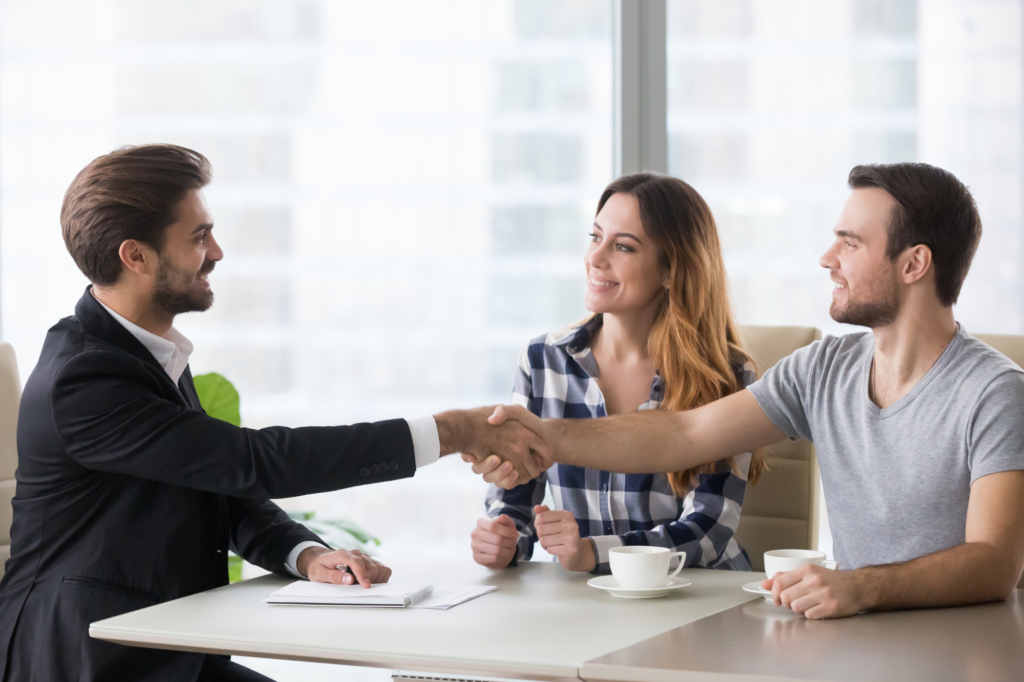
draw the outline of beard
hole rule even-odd
[[[830,315],[835,322],[873,328],[884,327],[894,322],[899,312],[901,303],[899,290],[894,270],[878,288],[873,287],[869,295],[870,300],[855,300],[852,296],[848,296],[846,305],[841,307],[834,300],[830,308]]]
[[[215,266],[215,261],[206,261],[198,273],[179,267],[160,257],[153,293],[153,303],[159,309],[172,316],[189,312],[203,312],[212,306],[214,298],[212,290],[195,290],[194,285],[199,275],[211,272]]]

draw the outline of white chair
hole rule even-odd
[[[974,334],[975,338],[979,339],[1004,355],[1010,359],[1019,366],[1024,368],[1024,336],[992,334]],[[1022,575],[1018,583],[1018,588],[1024,589],[1024,575]]]
[[[13,515],[11,501],[15,493],[15,472],[17,465],[16,431],[21,391],[21,387],[14,348],[8,343],[0,342],[0,576],[4,574],[5,562],[10,556],[10,531]]]
[[[785,548],[802,549],[816,549],[818,544],[819,514],[821,507],[820,476],[813,446],[806,440],[794,442],[786,440],[769,448],[766,453],[769,469],[755,486],[747,486],[740,522],[734,537],[747,550],[754,571],[763,571],[763,553],[768,550]],[[762,373],[796,350],[821,338],[821,332],[814,327],[741,326],[740,339],[754,358],[758,371]]]

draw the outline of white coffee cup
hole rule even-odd
[[[781,549],[764,552],[764,566],[767,577],[772,579],[776,574],[793,570],[804,565],[818,565],[834,571],[838,565],[836,561],[827,560],[825,553],[812,550],[790,549]]]
[[[685,565],[686,552],[671,552],[668,548],[649,546],[624,546],[611,548],[609,552],[609,560],[611,571],[620,586],[629,589],[651,588],[664,584],[668,579],[676,576]],[[672,574],[668,575],[670,560],[676,556],[680,557],[679,565]]]

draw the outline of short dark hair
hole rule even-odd
[[[897,205],[889,221],[887,255],[893,260],[908,247],[924,244],[931,250],[936,281],[937,295],[944,306],[951,306],[956,302],[981,238],[982,224],[975,201],[967,187],[948,171],[923,163],[857,165],[850,171],[848,183],[853,188],[877,187],[885,191],[893,197]]]
[[[176,205],[192,190],[197,190],[208,184],[211,178],[210,163],[201,153],[168,143],[124,147],[94,160],[79,172],[65,194],[60,219],[65,244],[79,268],[93,284],[104,286],[117,283],[122,269],[119,253],[121,243],[129,239],[145,242],[160,250],[166,227],[174,222]]]

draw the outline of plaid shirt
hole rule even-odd
[[[512,564],[531,558],[536,536],[533,507],[543,501],[546,483],[551,487],[555,509],[572,511],[577,521],[581,537],[589,537],[595,548],[596,573],[609,573],[608,555],[610,548],[625,545],[655,545],[686,552],[686,566],[752,571],[747,555],[733,538],[740,516],[751,453],[733,458],[742,475],[734,475],[725,461],[717,462],[713,473],[700,473],[698,482],[682,499],[672,492],[667,474],[621,474],[557,463],[532,481],[507,491],[490,484],[486,499],[487,516],[495,517],[506,513],[519,528],[518,548]],[[598,369],[590,348],[591,337],[603,322],[600,314],[580,327],[561,330],[532,340],[520,353],[513,400],[543,418],[595,418],[607,415],[604,399],[597,382]],[[638,409],[658,409],[665,391],[660,374],[653,381],[650,400]],[[745,388],[757,378],[752,364],[739,362],[734,367],[739,384]]]

